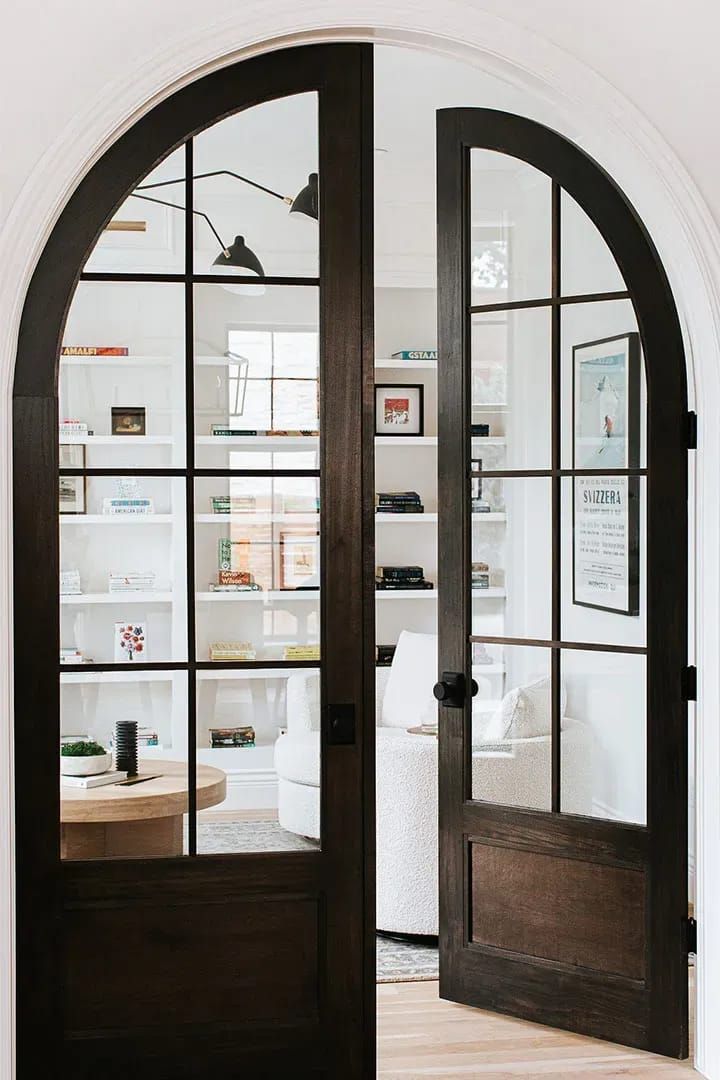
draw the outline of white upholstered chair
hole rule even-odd
[[[393,932],[436,935],[438,931],[437,739],[431,736],[409,734],[407,730],[437,716],[432,690],[437,670],[437,641],[435,636],[402,632],[391,668],[377,668],[377,929]],[[481,700],[490,692],[485,680],[481,684],[473,721],[472,796],[500,804],[549,809],[550,778],[549,691],[540,682],[507,695],[502,706]],[[280,826],[294,833],[315,838],[320,836],[319,683],[317,672],[298,671],[287,680],[287,733],[278,739],[275,750]],[[587,726],[565,717],[562,735],[563,810],[575,813],[589,813],[592,745]],[[547,732],[518,738],[502,728],[514,719],[517,726],[531,732],[547,727]],[[531,705],[546,698],[548,709],[536,708],[531,719]]]

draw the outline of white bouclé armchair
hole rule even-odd
[[[438,931],[438,766],[436,737],[408,733],[407,729],[431,721],[438,713],[432,690],[437,670],[437,641],[435,636],[402,632],[391,668],[377,668],[377,787],[377,929],[393,932],[436,935]],[[550,781],[550,749],[549,720],[535,714],[535,727],[548,725],[547,733],[518,738],[497,731],[507,721],[497,703],[481,700],[490,690],[485,680],[479,679],[480,691],[473,717],[472,796],[500,804],[549,809]],[[278,779],[280,825],[292,833],[320,838],[320,785],[319,677],[316,671],[298,671],[287,680],[287,733],[276,741],[275,762]],[[591,742],[586,725],[564,718],[562,738],[563,810],[575,813],[590,813]],[[538,682],[520,702],[508,694],[502,705],[520,715],[523,706],[550,696]]]

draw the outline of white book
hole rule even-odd
[[[127,780],[127,772],[122,770],[111,770],[104,773],[87,776],[61,776],[61,785],[63,786],[84,789],[90,789]]]

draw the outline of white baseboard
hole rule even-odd
[[[212,808],[215,811],[227,811],[257,809],[276,809],[278,804],[278,786],[277,775],[274,769],[247,769],[225,770],[227,775],[227,796],[224,802]]]

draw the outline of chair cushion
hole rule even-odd
[[[495,713],[490,717],[478,740],[485,744],[499,742],[510,739],[526,739],[546,736],[551,733],[552,719],[551,694],[551,681],[547,676],[529,684],[515,688],[506,694]],[[564,715],[566,704],[566,692],[563,684],[561,690],[561,716]]]
[[[437,703],[432,692],[437,676],[438,663],[436,635],[417,633],[404,630],[400,634],[390,669],[382,706],[381,721],[383,726],[407,728],[425,723],[437,723]]]
[[[279,778],[296,783],[316,787],[320,787],[320,732],[303,732],[296,734],[280,736],[276,742],[274,754],[275,768]]]

